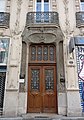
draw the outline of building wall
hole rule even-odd
[[[81,113],[81,108],[80,99],[78,82],[77,73],[77,68],[75,50],[74,52],[70,54],[69,51],[69,47],[68,49],[70,38],[74,36],[79,36],[81,33],[83,36],[83,28],[81,29],[76,28],[76,21],[75,12],[79,10],[79,1],[77,0],[71,0],[73,1],[67,0],[52,0],[51,3],[52,7],[51,5],[52,10],[58,12],[59,14],[59,22],[62,33],[62,35],[58,34],[60,33],[54,33],[62,37],[59,37],[59,40],[55,41],[55,42],[57,46],[57,55],[62,53],[59,53],[59,49],[62,48],[63,50],[63,56],[62,56],[64,59],[62,62],[60,56],[57,60],[59,64],[58,63],[57,69],[58,67],[57,73],[58,71],[57,78],[57,84],[58,104],[58,114],[67,115],[69,116],[78,115],[80,116],[82,112]],[[20,87],[18,86],[21,86],[20,79],[21,58],[22,54],[22,41],[24,41],[22,38],[23,31],[25,30],[26,20],[26,14],[29,12],[34,11],[33,7],[35,7],[34,4],[33,0],[12,0],[7,2],[7,11],[10,12],[10,28],[8,29],[1,29],[0,27],[0,37],[9,37],[10,39],[9,55],[8,58],[6,83],[4,101],[4,115],[9,116],[15,116],[26,113],[27,105],[27,81],[28,75],[25,76],[25,84],[22,85],[23,91],[20,91]],[[60,79],[60,74],[61,72],[65,80],[65,83],[61,84]],[[29,47],[28,49],[29,44],[27,42],[27,53],[26,64],[28,64],[28,63]],[[58,41],[63,41],[63,48],[59,46],[62,46],[60,42]],[[28,68],[26,66],[26,73],[27,73],[28,72]],[[61,65],[64,69],[65,70],[61,69]],[[59,61],[60,59],[61,63],[60,65]],[[64,66],[62,66],[63,64],[64,61],[64,64]],[[25,38],[28,39],[28,38],[29,37]]]

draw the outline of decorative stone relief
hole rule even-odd
[[[34,28],[26,29],[24,30],[22,35],[23,39],[23,42],[24,40],[27,44],[27,42],[38,43],[44,42],[45,43],[49,43],[58,41],[63,40],[63,36],[62,32],[60,28],[49,28],[45,27],[47,28],[43,28],[39,27],[41,28]]]
[[[66,28],[65,32],[66,36],[69,35],[70,31],[70,23],[68,17],[69,19],[68,12],[69,12],[68,5],[69,1],[67,0],[63,0],[65,12],[66,17],[66,21],[65,22]]]
[[[65,12],[65,16],[66,16],[65,22],[66,28],[65,27],[66,30],[64,32],[66,40],[66,44],[69,44],[69,41],[72,36],[73,38],[73,34],[74,30],[71,31],[70,28],[69,13],[69,10],[68,5],[70,1],[68,0],[63,0]],[[71,58],[71,55],[73,59],[73,55],[67,54],[70,55],[67,57]],[[69,47],[67,52],[68,53],[69,51]]]
[[[33,11],[33,6],[34,8],[33,3],[34,1],[33,0],[29,0],[28,5],[28,12],[31,11]]]
[[[8,78],[6,79],[8,79],[7,84],[7,89],[18,89],[18,80],[17,82],[18,76],[18,69],[16,67],[12,67],[12,69],[10,66],[10,70],[8,74]],[[13,77],[14,76],[16,77]]]
[[[75,0],[75,3],[76,11],[77,13],[80,9],[80,1],[79,0]]]
[[[44,34],[42,33],[39,34],[37,33],[29,36],[29,41],[31,41],[33,43],[38,43],[42,42],[46,43],[50,43],[55,41],[56,37],[55,35],[50,33],[51,34],[45,33]]]
[[[10,6],[11,0],[7,0],[6,11],[9,12],[10,12]]]
[[[17,14],[16,12],[17,16],[15,24],[15,29],[10,31],[12,32],[11,33],[12,37],[15,35],[19,35],[22,31],[19,30],[20,15],[21,9],[22,0],[17,0]]]
[[[14,30],[12,30],[10,31],[10,35],[12,39],[12,43],[15,40],[19,41],[21,39],[21,33],[22,33],[22,31],[20,31],[20,25],[19,25],[20,24],[20,12],[21,12],[21,4],[22,4],[22,0],[17,0],[17,13],[16,14],[17,14],[17,17],[16,17],[15,27]],[[14,48],[12,48],[12,46],[11,46],[11,51],[10,52],[12,51],[12,49],[14,49]],[[11,55],[11,58],[12,58],[12,55]],[[17,47],[15,49],[17,49]],[[12,54],[10,53],[10,54]],[[18,45],[18,44],[17,44]]]
[[[56,0],[52,0],[52,10],[56,12],[57,11],[57,7]]]

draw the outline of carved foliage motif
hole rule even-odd
[[[68,5],[69,1],[67,0],[63,0],[65,12],[66,18],[65,24],[66,26],[65,34],[68,35],[70,32],[70,23],[68,17],[69,19],[68,12],[69,12]]]
[[[19,30],[20,25],[19,27],[20,21],[20,16],[21,8],[22,0],[17,0],[17,13],[16,14],[17,16],[15,24],[15,28],[16,29],[12,30],[11,34],[13,35],[11,36],[18,35],[22,32]]]
[[[80,9],[80,4],[79,0],[75,0],[75,3],[76,11],[77,13]]]

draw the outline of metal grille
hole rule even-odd
[[[59,26],[59,20],[58,13],[56,12],[29,12],[28,14],[27,12],[26,26],[29,24],[34,24],[38,23],[36,24],[41,23],[48,23],[57,24],[55,25]]]
[[[3,107],[4,95],[5,84],[6,72],[0,72],[0,113],[1,115],[3,111]]]
[[[9,26],[10,14],[8,13],[0,12],[0,27],[3,27],[8,28]]]
[[[84,12],[76,12],[76,26],[79,27],[84,27]]]

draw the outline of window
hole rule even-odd
[[[36,3],[36,22],[49,22],[49,0],[37,0]]]
[[[30,48],[30,62],[36,62],[34,63],[39,62],[43,63],[44,61],[44,63],[47,62],[51,62],[49,63],[54,62],[55,62],[55,46],[53,45],[31,45]]]
[[[49,0],[37,0],[36,5],[36,12],[48,12],[49,10]]]
[[[5,38],[1,38],[3,39],[0,39],[0,64],[7,64],[8,52],[9,44],[9,40]]]
[[[83,11],[84,11],[84,0],[81,0],[80,3],[80,10]]]
[[[0,12],[5,12],[5,0],[0,0]]]

